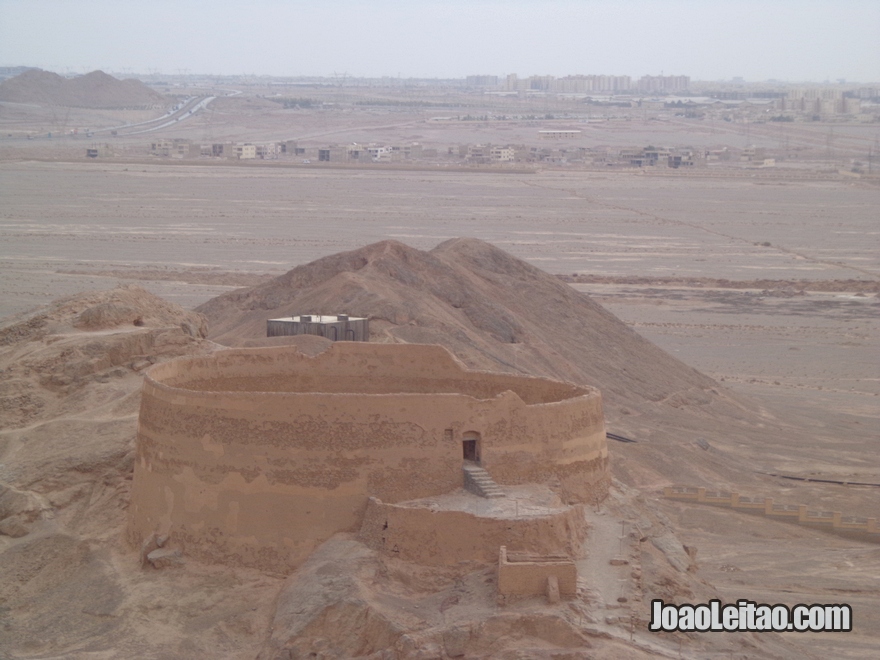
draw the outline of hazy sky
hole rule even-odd
[[[474,73],[567,74],[686,74],[695,79],[716,80],[740,76],[751,79],[880,81],[880,0],[319,0],[0,0],[0,66],[29,65],[65,73],[93,70],[176,73],[180,71],[221,74],[326,75],[345,72],[354,76],[459,77]]]

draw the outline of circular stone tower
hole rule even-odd
[[[463,486],[463,465],[480,465],[500,485],[542,484],[551,486],[565,504],[594,502],[607,495],[609,472],[601,398],[598,390],[553,380],[468,370],[441,346],[338,342],[314,358],[289,347],[225,350],[206,357],[180,358],[149,369],[143,389],[128,530],[129,541],[138,545],[153,534],[166,535],[186,554],[202,559],[284,572],[294,568],[333,533],[360,529],[370,496],[390,504],[448,493]]]

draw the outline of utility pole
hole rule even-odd
[[[873,154],[880,152],[880,133],[875,138],[873,147],[869,146],[868,159],[868,170],[869,176],[872,172],[872,168]]]
[[[833,126],[830,126],[828,134],[826,140],[826,158],[830,161],[832,160],[832,156],[833,130]]]

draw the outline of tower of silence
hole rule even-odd
[[[127,535],[134,545],[159,537],[191,558],[282,572],[294,571],[317,546],[338,532],[352,532],[373,548],[407,560],[433,565],[495,562],[501,546],[528,556],[581,556],[586,535],[583,507],[606,497],[610,480],[601,395],[597,389],[543,378],[468,370],[443,347],[433,345],[338,342],[312,357],[291,346],[223,350],[208,356],[182,358],[153,366],[146,375],[139,419],[134,477]]]

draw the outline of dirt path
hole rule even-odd
[[[590,588],[595,591],[601,608],[620,607],[617,598],[626,596],[630,570],[627,565],[613,566],[610,563],[612,559],[625,557],[627,547],[621,539],[622,524],[620,519],[603,506],[598,512],[594,509],[588,509],[586,517],[590,527],[589,557],[577,562],[579,575],[586,577]]]
[[[635,549],[629,536],[634,526],[606,505],[602,505],[598,511],[592,507],[586,511],[586,519],[590,526],[589,537],[589,554],[587,558],[576,562],[579,576],[587,583],[591,597],[595,599],[596,615],[596,629],[658,657],[681,657],[679,651],[659,642],[637,622],[633,625],[630,620],[633,597],[631,572]],[[625,598],[628,602],[620,603],[617,598]],[[615,561],[615,566],[611,561],[624,559],[627,563]]]

